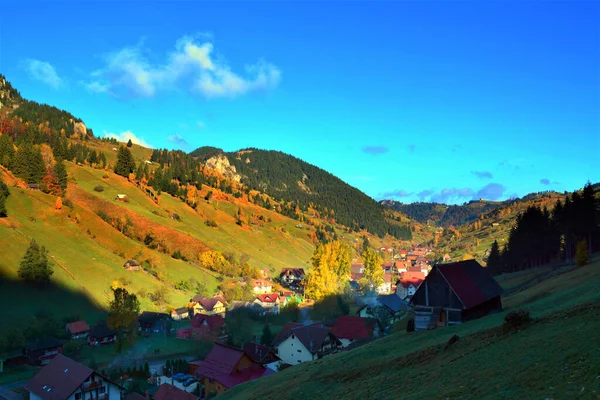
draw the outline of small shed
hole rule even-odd
[[[117,194],[115,198],[115,201],[119,201],[126,202],[128,201],[128,199],[127,195],[123,194]]]
[[[502,311],[501,297],[503,290],[486,268],[483,268],[475,259],[447,264],[436,265],[416,291],[411,300],[415,313],[415,330],[422,330],[430,329],[440,326],[447,326],[464,322],[482,317],[486,315]]]
[[[142,267],[141,266],[135,259],[129,259],[131,260],[127,260],[123,266],[124,269],[129,270],[138,270]]]

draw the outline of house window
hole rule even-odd
[[[298,348],[297,352],[300,353],[303,351],[299,349]]]
[[[99,389],[99,394],[104,394],[106,392],[106,388],[105,386],[101,386]]]
[[[82,398],[82,393],[76,393],[75,396],[75,400],[81,400]]]

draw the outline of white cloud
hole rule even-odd
[[[184,36],[176,41],[174,50],[166,58],[165,63],[151,62],[149,51],[142,48],[142,44],[122,49],[105,56],[106,66],[92,73],[92,80],[87,85],[88,89],[97,92],[116,93],[123,90],[134,95],[151,98],[159,90],[172,89],[184,84],[193,91],[198,92],[208,98],[221,97],[234,97],[254,91],[269,90],[277,86],[281,79],[281,71],[274,65],[261,59],[255,64],[245,66],[245,75],[233,72],[229,65],[215,57],[212,36],[206,33],[193,36]]]
[[[59,77],[54,67],[50,63],[38,60],[32,59],[28,59],[24,61],[24,67],[27,72],[32,78],[40,81],[45,83],[49,85],[55,89],[57,89],[63,84],[63,80]]]
[[[201,129],[205,128],[206,126],[206,124],[202,121],[197,121],[197,127]]]
[[[104,137],[113,138],[117,139],[120,142],[126,143],[129,139],[135,144],[145,147],[150,148],[154,147],[148,143],[142,138],[138,138],[133,132],[129,131],[125,131],[119,134],[104,131],[103,134]]]

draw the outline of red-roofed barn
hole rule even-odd
[[[356,316],[343,315],[338,317],[337,321],[332,330],[332,332],[341,342],[342,347],[346,347],[356,341],[367,340],[375,335],[376,325],[376,320],[372,318],[363,318]]]
[[[448,264],[443,264],[435,266],[425,280],[419,287],[413,296],[411,302],[415,307],[415,326],[417,330],[429,329],[439,326],[446,326],[463,322],[482,317],[488,314],[499,312],[502,310],[501,298],[502,290],[486,268],[483,268],[475,259]]]

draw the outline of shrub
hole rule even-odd
[[[218,227],[218,223],[217,225],[216,221],[209,219],[208,218],[205,222],[205,226],[206,225],[210,227]]]
[[[100,192],[104,191],[104,187],[102,185],[98,185],[94,187],[94,189],[96,192]]]
[[[521,310],[512,311],[507,314],[504,319],[504,326],[510,329],[518,329],[526,327],[531,321],[531,318],[528,310],[521,309]]]
[[[176,250],[171,256],[175,259],[179,259],[185,261],[187,261],[187,258],[182,254],[180,250]]]
[[[63,200],[63,206],[71,208],[73,208],[73,204],[71,200],[67,198]]]
[[[110,217],[109,217],[107,213],[102,210],[98,210],[96,213],[98,216],[106,222],[110,224],[112,223],[112,221]]]
[[[104,173],[102,177],[104,179],[108,179],[109,177],[110,176],[106,173]]]

